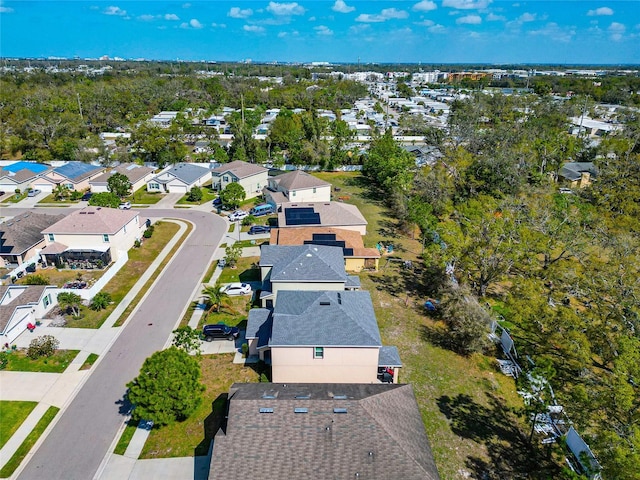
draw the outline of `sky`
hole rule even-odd
[[[99,1],[85,0],[66,1],[0,0],[0,56],[5,57],[67,57],[96,58],[104,56],[134,59],[281,62],[406,63],[571,64],[640,64],[640,0],[567,1],[437,0],[364,0],[237,1],[215,0],[204,1],[118,0]]]

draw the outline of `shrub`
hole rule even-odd
[[[3,352],[0,352],[0,370],[4,370],[6,367],[8,363],[9,354],[5,351],[1,351]]]
[[[201,190],[199,187],[195,186],[190,189],[187,199],[190,202],[198,202],[202,199],[203,195]]]
[[[138,248],[142,245],[141,244],[140,240],[136,239],[134,243],[134,247],[137,248]]]
[[[47,285],[50,283],[49,282],[48,278],[43,275],[39,274],[35,274],[33,275],[29,275],[25,280],[25,284],[28,285]]]
[[[150,225],[145,231],[144,230],[143,237],[147,239],[151,238],[152,235],[154,231],[154,225]]]
[[[242,355],[242,356],[246,358],[248,354],[249,348],[248,344],[247,343],[243,343],[241,347]]]
[[[242,224],[243,226],[247,226],[251,225],[256,222],[256,217],[252,215],[249,215],[242,220]]]
[[[242,248],[239,245],[235,244],[225,248],[225,257],[226,263],[229,267],[233,267],[236,265],[237,261],[240,257],[242,252]]]
[[[56,338],[51,335],[45,335],[36,338],[31,341],[27,351],[27,356],[32,359],[37,359],[41,357],[48,357],[52,355],[59,346],[59,342]]]
[[[111,295],[106,292],[98,292],[93,298],[90,304],[90,308],[95,311],[99,311],[103,309],[106,309],[111,302]]]
[[[71,200],[75,200],[73,201],[79,200],[82,198],[83,194],[82,192],[74,190],[75,191],[71,192],[71,197],[70,195]]]

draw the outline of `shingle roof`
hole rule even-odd
[[[311,175],[308,173],[301,170],[297,170],[290,172],[273,177],[272,180],[278,183],[279,187],[287,191],[307,189],[317,187],[331,186],[331,184]]]
[[[312,241],[314,234],[335,235],[336,241],[345,241],[345,248],[354,250],[352,257],[361,258],[379,258],[381,253],[375,248],[365,248],[361,234],[357,231],[328,227],[317,227],[275,228],[271,228],[270,245],[300,245]]]
[[[270,346],[344,346],[381,347],[381,340],[374,311],[369,293],[365,291],[298,291],[289,290],[278,292],[278,300],[273,315],[273,325]]]
[[[179,163],[172,168],[163,173],[170,174],[183,182],[188,185],[194,182],[209,172],[209,168],[186,163]]]
[[[30,162],[17,162],[17,163],[4,167],[0,169],[0,178],[11,181],[17,184],[25,182],[30,179],[38,177],[51,168],[47,165]]]
[[[64,218],[64,215],[54,215],[26,212],[6,221],[0,224],[0,254],[14,255],[18,255],[25,252],[35,245],[43,241],[42,230],[54,224]]]
[[[15,173],[22,170],[28,170],[36,174],[44,172],[50,168],[48,165],[34,162],[20,161],[4,167],[3,170],[9,172],[13,172]]]
[[[260,266],[272,266],[270,281],[334,282],[346,281],[347,277],[345,272],[343,251],[341,247],[314,245],[284,246],[277,245],[262,245],[261,250]]]
[[[226,173],[230,173],[240,179],[263,173],[268,171],[268,169],[256,164],[252,164],[239,160],[234,161],[212,169],[212,173],[218,176],[222,175]]]
[[[127,224],[139,215],[139,212],[134,210],[123,210],[111,208],[88,206],[81,210],[77,210],[71,213],[56,223],[41,231],[44,234],[52,233],[55,234],[115,234]]]
[[[263,308],[254,308],[249,311],[245,339],[251,339],[258,338],[258,347],[267,346],[271,334],[272,322],[271,311]]]
[[[580,179],[582,172],[588,172],[594,179],[597,175],[597,170],[595,166],[592,162],[571,162],[563,165],[558,174],[562,177],[566,178],[571,181],[575,181]]]
[[[78,182],[104,169],[102,166],[96,166],[86,163],[78,161],[71,161],[64,165],[54,168],[53,171],[62,176],[74,182]]]
[[[399,384],[235,384],[231,386],[226,428],[217,432],[209,475],[210,480],[254,477],[257,471],[260,477],[270,480],[291,478],[300,479],[347,479],[362,478],[370,479],[435,480],[439,478],[419,409],[411,386]],[[263,398],[267,389],[276,398]],[[333,399],[338,393],[346,395],[347,399]],[[296,398],[299,394],[308,395],[308,398]],[[259,413],[262,408],[272,413]]]
[[[379,357],[378,364],[379,366],[396,367],[402,367],[402,363],[396,346],[382,346],[379,350]]]
[[[281,210],[278,215],[278,228],[293,227],[287,224],[285,210],[292,208],[307,208],[312,207],[315,213],[319,214],[322,227],[367,225],[367,221],[355,205],[348,204],[340,202],[291,202],[287,203],[283,203]],[[305,225],[295,225],[299,227]]]
[[[3,333],[16,308],[22,306],[34,304],[37,304],[42,296],[43,292],[48,288],[56,288],[52,286],[9,286],[5,287],[0,287],[0,301],[2,301],[7,291],[10,290],[14,291],[14,295],[13,299],[4,304],[0,305],[0,333]],[[15,291],[20,291],[22,292],[16,295]]]
[[[102,183],[107,184],[110,177],[116,173],[120,173],[126,176],[132,184],[143,178],[155,170],[151,168],[134,164],[127,163],[118,166],[104,173],[90,181],[90,184],[100,184]]]

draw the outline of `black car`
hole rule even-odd
[[[203,326],[203,334],[205,341],[211,341],[216,338],[225,338],[231,341],[237,339],[239,334],[239,330],[238,327],[234,327],[228,326],[224,324],[212,324]]]
[[[270,226],[262,225],[254,225],[249,229],[248,234],[252,235],[255,234],[269,233],[271,228]]]
[[[212,203],[214,204],[212,205],[218,207],[222,205],[222,199],[221,201],[220,197],[218,197],[214,199]]]
[[[86,192],[81,198],[82,201],[87,201],[92,197],[93,193],[89,192]]]
[[[29,264],[25,269],[26,272],[31,273],[35,273],[36,271],[36,265],[34,264]]]

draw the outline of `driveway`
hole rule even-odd
[[[155,209],[164,208],[171,208],[175,205],[178,200],[184,196],[184,194],[176,193],[168,193],[161,198],[156,204],[149,205],[149,208]]]
[[[153,216],[178,218],[190,221],[195,225],[194,230],[154,284],[128,321],[122,332],[110,348],[92,368],[92,373],[17,478],[25,480],[89,480],[96,476],[129,407],[123,400],[126,390],[126,384],[137,375],[144,360],[154,352],[163,349],[172,330],[177,326],[188,304],[201,286],[201,280],[217,247],[226,231],[226,221],[217,216],[200,211],[154,209]]]

